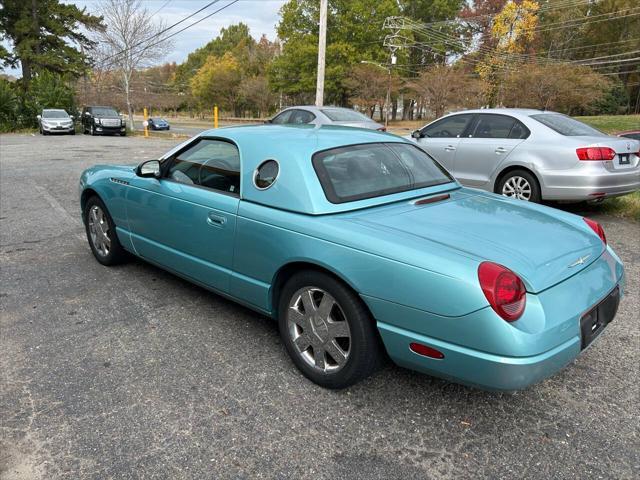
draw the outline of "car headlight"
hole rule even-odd
[[[98,118],[94,118],[95,125],[96,124],[100,124],[100,119]]]

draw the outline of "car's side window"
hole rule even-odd
[[[509,139],[525,139],[529,137],[530,133],[529,129],[523,124],[520,121],[516,120],[509,134]]]
[[[240,159],[237,147],[233,144],[227,141],[211,139],[202,139],[186,149],[180,152],[172,158],[166,177],[177,182],[205,187],[214,190],[238,195],[240,187]]]
[[[512,129],[516,121],[513,117],[502,115],[480,114],[472,137],[477,138],[509,138]]]
[[[288,123],[293,124],[307,124],[315,119],[315,115],[305,110],[294,110],[294,112],[288,122]]]
[[[422,130],[422,135],[431,138],[455,138],[460,137],[466,128],[473,115],[469,114],[465,114],[461,115],[454,115],[447,117],[428,126]]]
[[[274,124],[284,124],[289,123],[289,119],[294,111],[295,110],[286,110],[278,115],[272,119],[271,123]]]

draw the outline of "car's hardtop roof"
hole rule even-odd
[[[500,114],[529,116],[537,114],[557,114],[558,112],[549,111],[545,110],[534,109],[516,108],[508,108],[495,108],[475,109],[463,110],[451,112],[447,115],[450,115],[468,113],[491,113]]]
[[[54,112],[65,112],[66,114],[66,110],[62,109],[48,108],[44,108],[43,111]]]
[[[198,136],[204,138],[225,139],[236,144],[240,152],[241,164],[241,197],[246,200],[285,210],[309,214],[321,214],[342,212],[411,197],[417,192],[406,192],[365,200],[336,204],[330,203],[325,196],[312,164],[313,154],[324,150],[352,145],[372,143],[404,143],[417,148],[414,143],[395,135],[368,129],[327,125],[281,125],[265,124],[261,125],[237,126],[214,129],[203,132]],[[280,170],[278,178],[271,187],[265,190],[258,190],[253,183],[253,174],[264,161],[272,159],[278,161]]]

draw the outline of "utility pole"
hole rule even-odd
[[[324,87],[325,65],[326,41],[327,18],[328,0],[320,0],[320,10],[319,33],[318,55],[317,78],[316,101],[315,103],[317,107],[323,106],[324,100]]]

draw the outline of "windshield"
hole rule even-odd
[[[119,116],[116,110],[112,108],[104,107],[93,107],[92,110],[93,115],[98,116],[102,116],[117,117]]]
[[[360,113],[353,110],[345,109],[321,109],[322,113],[324,114],[333,121],[338,121],[369,122],[373,121],[370,118]]]
[[[400,143],[372,143],[335,148],[316,153],[313,157],[313,165],[328,200],[333,203],[341,203],[375,197],[452,182],[453,178],[436,162],[427,154],[416,146]]]
[[[567,116],[560,114],[537,114],[530,117],[564,136],[606,136],[604,133],[579,121]]]
[[[60,119],[65,118],[65,119],[70,117],[69,116],[66,111],[62,110],[43,110],[42,117],[45,118],[56,118]]]

